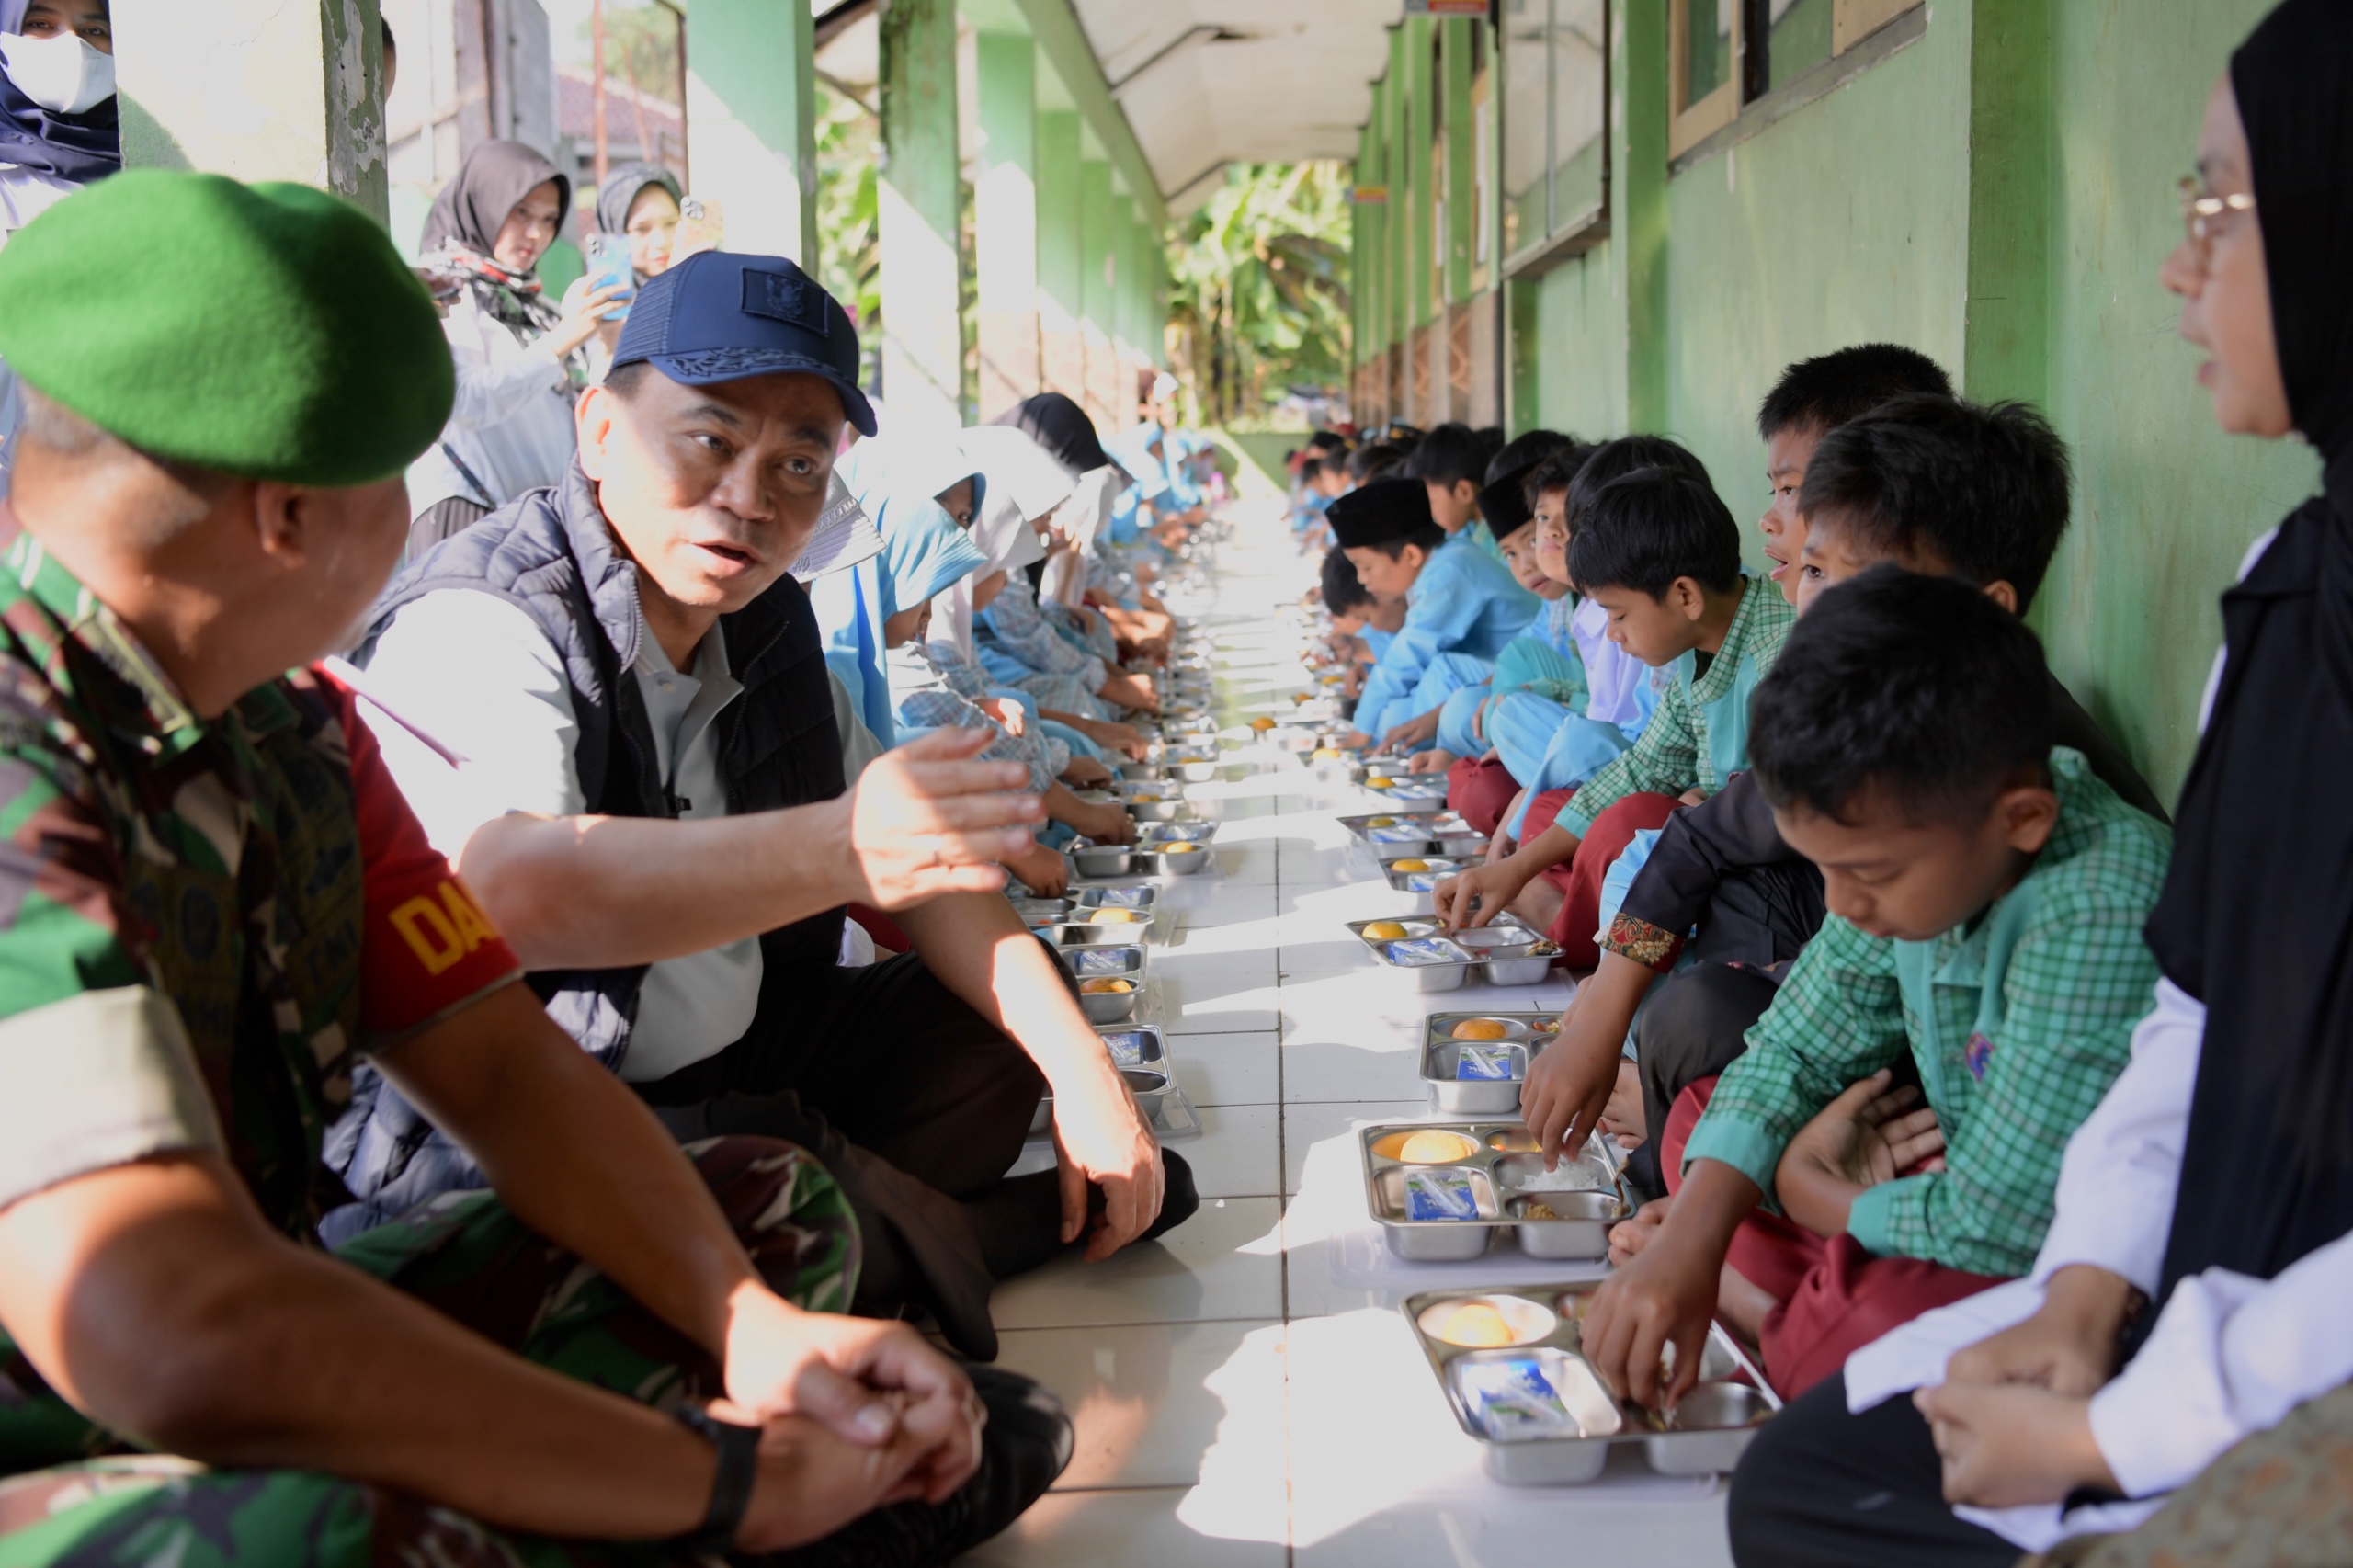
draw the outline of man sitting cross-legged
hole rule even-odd
[[[529,494],[414,563],[388,588],[360,661],[390,766],[439,846],[454,857],[579,1044],[638,1090],[682,1139],[740,1131],[790,1138],[823,1158],[858,1208],[869,1261],[861,1312],[931,1311],[959,1349],[993,1357],[990,1287],[1084,1235],[1095,1258],[1184,1220],[1197,1202],[1182,1160],[1164,1153],[1051,951],[1025,929],[990,868],[927,898],[873,885],[874,858],[1005,854],[1001,835],[861,834],[849,800],[816,619],[790,569],[815,534],[844,425],[875,427],[857,380],[857,335],[843,308],[788,260],[708,252],[649,282],[617,346],[614,369],[578,404],[579,460],[563,485]],[[341,1145],[345,1180],[379,1214],[478,1179],[455,1149],[426,1137],[398,1093],[362,1084],[368,1120]],[[838,966],[844,904],[889,907],[915,950],[865,969]],[[1006,1181],[1046,1088],[1053,1093],[1060,1169]],[[962,756],[969,742],[927,736],[874,764]],[[1025,770],[992,763],[985,775],[1017,790]]]
[[[0,291],[44,305],[0,318],[0,350],[31,392],[11,497],[23,528],[0,572],[0,806],[9,828],[0,857],[0,1562],[225,1564],[708,1562],[733,1547],[773,1552],[850,1528],[825,1561],[940,1562],[1006,1524],[1060,1469],[1068,1426],[1029,1383],[983,1369],[975,1384],[904,1327],[835,1316],[855,1286],[858,1239],[830,1177],[790,1143],[728,1138],[681,1154],[654,1118],[549,1021],[508,948],[392,788],[348,692],[305,665],[347,639],[407,537],[403,469],[443,426],[454,388],[431,301],[369,218],[323,191],[135,171],[56,204],[0,252]],[[496,1191],[458,1195],[326,1253],[314,1229],[336,1186],[319,1152],[362,1052],[478,1159]]]

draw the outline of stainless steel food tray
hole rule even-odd
[[[1508,1232],[1520,1252],[1541,1258],[1591,1260],[1607,1256],[1608,1229],[1631,1215],[1634,1205],[1623,1184],[1616,1149],[1608,1139],[1596,1135],[1577,1158],[1579,1186],[1532,1192],[1526,1183],[1547,1178],[1534,1137],[1522,1122],[1495,1120],[1449,1121],[1431,1119],[1368,1124],[1358,1131],[1368,1211],[1393,1255],[1410,1261],[1459,1262],[1482,1256],[1500,1232]],[[1460,1219],[1409,1219],[1408,1196],[1414,1172],[1445,1173],[1450,1184],[1467,1187],[1473,1213]],[[1422,1131],[1453,1135],[1464,1148],[1457,1158],[1408,1161],[1399,1157],[1398,1145]],[[1557,1218],[1529,1218],[1527,1211],[1539,1202],[1550,1208]]]
[[[1347,928],[1370,948],[1378,962],[1414,973],[1417,988],[1427,993],[1455,990],[1474,971],[1496,985],[1535,984],[1542,981],[1561,949],[1516,915],[1505,913],[1485,927],[1469,931],[1447,926],[1426,914],[1347,922]],[[1448,962],[1400,963],[1391,953],[1391,943],[1427,937],[1438,937],[1458,956]],[[1367,928],[1384,920],[1405,929],[1404,938],[1367,936]],[[1510,938],[1490,949],[1480,933],[1495,932]]]
[[[1426,1018],[1421,1073],[1438,1111],[1451,1115],[1517,1116],[1530,1062],[1557,1037],[1558,1012],[1456,1011],[1433,1014]],[[1467,1044],[1501,1044],[1510,1047],[1514,1072],[1509,1080],[1458,1077],[1459,1051]],[[1491,1020],[1506,1028],[1501,1039],[1458,1039],[1453,1032],[1457,1026],[1476,1020]]]
[[[1601,1473],[1612,1447],[1639,1444],[1651,1469],[1669,1475],[1700,1475],[1730,1471],[1762,1423],[1780,1409],[1780,1401],[1754,1362],[1721,1325],[1711,1324],[1698,1382],[1670,1417],[1613,1397],[1582,1355],[1580,1326],[1599,1281],[1438,1290],[1409,1296],[1401,1308],[1437,1377],[1460,1426],[1481,1448],[1483,1468],[1491,1478],[1506,1485],[1560,1485],[1590,1482]],[[1563,1403],[1578,1423],[1578,1436],[1493,1435],[1465,1391],[1466,1371],[1486,1362],[1536,1361],[1558,1385]],[[1466,1347],[1441,1337],[1450,1317],[1473,1302],[1493,1307],[1518,1341],[1507,1347]]]

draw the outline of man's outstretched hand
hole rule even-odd
[[[996,892],[1006,881],[999,861],[1029,849],[1031,827],[1044,819],[1040,797],[1019,792],[1028,780],[1027,769],[1017,763],[980,761],[976,756],[994,737],[990,729],[942,727],[884,754],[870,763],[850,792],[849,851],[854,859],[858,901],[886,911],[899,911],[949,892]]]

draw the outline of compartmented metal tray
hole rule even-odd
[[[1347,928],[1370,948],[1379,962],[1415,973],[1417,989],[1429,993],[1457,989],[1474,971],[1495,984],[1519,985],[1541,983],[1561,949],[1516,915],[1505,913],[1485,927],[1468,929],[1448,926],[1427,914],[1347,922]],[[1435,943],[1436,955],[1401,957],[1394,945],[1401,942]],[[1368,934],[1370,926],[1395,925],[1404,935]]]
[[[1559,1014],[1541,1012],[1455,1012],[1431,1014],[1426,1018],[1421,1073],[1439,1112],[1457,1115],[1517,1116],[1530,1062],[1558,1036]],[[1488,1047],[1489,1062],[1474,1062],[1470,1076],[1462,1075],[1465,1046]],[[1467,1037],[1459,1037],[1454,1030],[1466,1024],[1493,1026]],[[1508,1075],[1498,1078],[1480,1067],[1501,1066]]]
[[[1485,850],[1488,839],[1454,813],[1443,811],[1401,812],[1345,815],[1336,819],[1360,842],[1370,847],[1377,858],[1384,860],[1405,857],[1436,855],[1461,858],[1476,857]]]
[[[1711,1324],[1699,1379],[1671,1416],[1615,1399],[1582,1354],[1580,1326],[1599,1281],[1438,1290],[1409,1296],[1401,1306],[1463,1431],[1481,1446],[1483,1468],[1491,1478],[1506,1485],[1558,1485],[1588,1483],[1602,1473],[1610,1448],[1639,1443],[1651,1468],[1666,1475],[1702,1475],[1730,1471],[1761,1424],[1779,1410],[1781,1403],[1754,1362],[1720,1324]],[[1504,1343],[1460,1344],[1460,1337]]]
[[[1147,968],[1147,949],[1140,943],[1131,941],[1116,945],[1057,948],[1057,956],[1081,984],[1080,1003],[1088,1018],[1097,1025],[1122,1022],[1131,1017],[1143,988]],[[1126,981],[1131,988],[1126,991],[1087,991],[1084,987],[1092,981]]]
[[[1448,778],[1442,774],[1413,775],[1403,771],[1404,760],[1400,759],[1397,773],[1383,773],[1370,769],[1362,781],[1363,787],[1375,792],[1401,801],[1444,801],[1448,792]]]
[[[1167,1052],[1164,1032],[1157,1025],[1128,1024],[1098,1028],[1097,1032],[1136,1099],[1148,1114],[1156,1117],[1176,1083],[1176,1071]],[[1029,1130],[1033,1134],[1044,1132],[1051,1123],[1053,1096],[1050,1091],[1043,1096]]]
[[[1461,1262],[1483,1256],[1498,1232],[1509,1232],[1519,1251],[1532,1256],[1586,1261],[1607,1256],[1608,1229],[1631,1215],[1634,1205],[1623,1185],[1616,1150],[1608,1139],[1596,1135],[1577,1158],[1547,1174],[1533,1134],[1519,1121],[1418,1121],[1369,1124],[1358,1130],[1368,1210],[1393,1255],[1410,1261]],[[1406,1159],[1404,1151],[1419,1133],[1432,1135],[1414,1154]]]

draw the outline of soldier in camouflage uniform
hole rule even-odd
[[[50,302],[0,318],[0,350],[31,390],[12,499],[25,528],[0,562],[0,1564],[689,1563],[750,1548],[792,1562],[939,1562],[1007,1524],[1067,1461],[1067,1420],[1025,1379],[959,1369],[903,1326],[840,1317],[858,1271],[857,1227],[827,1173],[790,1143],[726,1138],[677,1152],[648,1112],[546,1018],[510,950],[393,789],[347,691],[307,662],[338,644],[389,573],[405,535],[401,469],[440,428],[451,400],[449,366],[428,300],[367,219],[324,193],[183,174],[133,173],[61,203],[0,251],[0,294]],[[343,1195],[320,1153],[364,1053],[483,1161],[494,1190],[449,1195],[325,1253],[315,1223]]]

